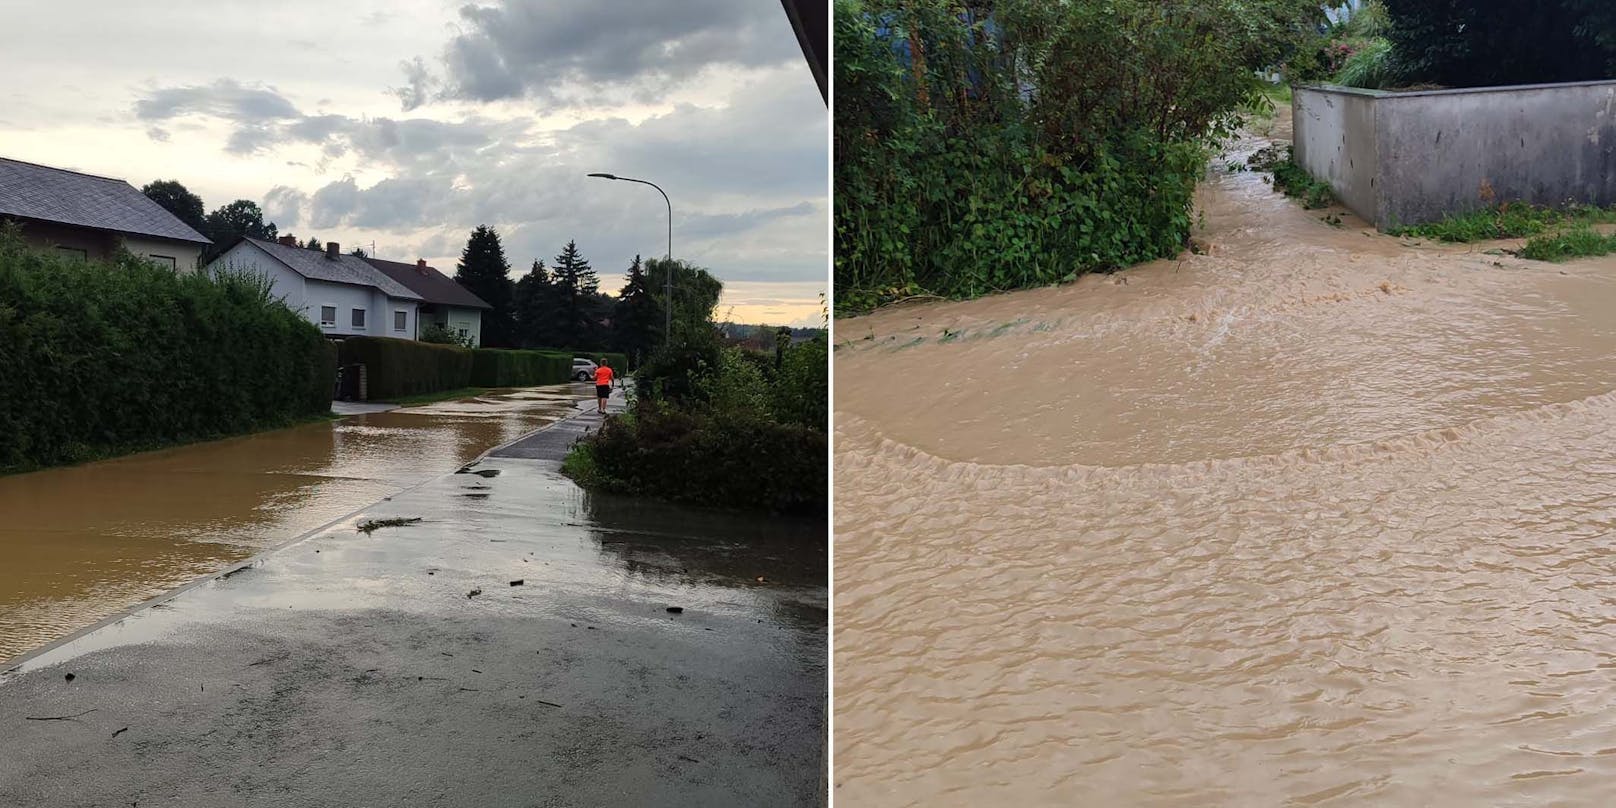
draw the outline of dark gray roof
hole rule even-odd
[[[125,181],[97,176],[8,159],[0,157],[0,214],[150,237],[206,244],[211,242]]]
[[[366,257],[367,262],[394,280],[418,293],[428,303],[470,308],[489,309],[494,308],[472,292],[434,268],[426,267],[423,271],[417,264],[407,264]]]
[[[390,297],[408,300],[422,300],[421,296],[395,281],[357,256],[342,254],[333,259],[328,257],[324,251],[283,245],[276,242],[244,238],[307,279],[346,284],[376,287]]]

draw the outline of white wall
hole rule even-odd
[[[369,331],[370,335],[415,340],[418,336],[418,302],[390,298],[379,290],[372,290],[371,301],[371,314],[367,315],[367,324],[372,326]],[[402,310],[405,314],[404,328],[400,330],[394,328],[394,313]],[[376,318],[373,324],[369,321],[369,317]]]
[[[446,327],[451,333],[457,333],[461,329],[465,329],[470,337],[472,347],[481,347],[480,334],[481,310],[477,309],[445,306],[447,320]]]
[[[135,236],[124,236],[123,243],[125,248],[135,255],[142,257],[165,256],[174,259],[174,268],[179,272],[185,273],[196,272],[203,245],[183,242],[164,241],[143,239]],[[168,261],[161,261],[165,266]]]
[[[244,272],[268,279],[271,283],[271,294],[284,300],[289,307],[314,321],[318,312],[311,315],[306,308],[307,282],[301,275],[287,268],[251,242],[242,241],[209,264],[206,270],[211,276],[223,271]]]

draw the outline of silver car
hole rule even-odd
[[[573,361],[572,372],[572,377],[575,381],[584,382],[593,381],[595,372],[598,367],[596,363],[590,360],[582,358],[575,358]]]

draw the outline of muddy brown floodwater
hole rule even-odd
[[[836,324],[835,794],[849,805],[1498,805],[1603,803],[1616,770],[1616,259],[1534,264],[1479,246],[1417,244],[1378,234],[1345,213],[1338,227],[1274,194],[1257,174],[1225,171],[1217,161],[1199,193],[1204,252],[1054,288],[960,303],[900,307]],[[1228,158],[1238,164],[1263,142],[1241,141]]]
[[[479,398],[348,417],[340,420],[143,454],[97,463],[0,478],[0,662],[68,634],[169,589],[280,544],[403,489],[453,469],[485,451],[566,415],[581,396],[565,386],[496,392]]]

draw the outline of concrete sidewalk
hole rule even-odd
[[[706,512],[585,494],[546,463],[492,457],[461,473],[443,476],[241,569],[29,659],[0,679],[0,805],[77,806],[462,806],[818,805],[825,801],[827,602],[824,524]],[[357,525],[387,517],[421,520],[365,533]],[[561,423],[579,425],[598,416],[580,415]]]

